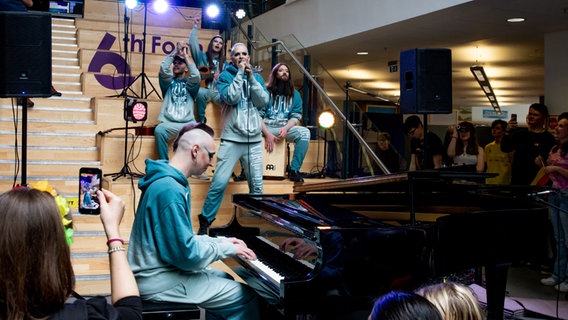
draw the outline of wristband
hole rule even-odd
[[[117,242],[117,241],[121,243],[123,245],[124,245],[124,241],[120,238],[111,238],[113,239],[109,239],[106,244],[107,244],[108,247],[112,242]]]
[[[114,252],[121,251],[125,251],[126,249],[124,247],[120,246],[116,247],[114,247],[108,250],[107,253],[110,254]]]

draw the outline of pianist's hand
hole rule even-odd
[[[249,248],[247,246],[245,242],[239,239],[232,237],[228,238],[224,238],[222,242],[228,242],[234,244],[236,248],[236,255],[240,256],[243,258],[250,260],[256,260],[257,258],[255,253]]]

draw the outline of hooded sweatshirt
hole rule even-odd
[[[264,85],[264,81],[259,74],[253,72],[253,77],[249,78],[243,70],[236,68],[231,62],[220,75],[218,80],[217,87],[221,98],[222,104],[223,131],[221,135],[221,139],[242,143],[261,142],[261,120],[258,110],[266,106],[269,101],[269,94]]]
[[[224,242],[220,239],[194,234],[191,221],[191,195],[188,180],[182,172],[168,164],[167,160],[154,160],[146,159],[146,174],[139,182],[139,188],[142,192],[131,233],[128,254],[128,260],[136,279],[141,294],[145,295],[157,293],[171,288],[187,279],[187,272],[198,271],[203,269],[213,262],[236,254],[236,249],[233,244]]]

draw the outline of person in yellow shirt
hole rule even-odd
[[[497,176],[485,179],[487,184],[509,185],[511,181],[511,164],[513,156],[513,152],[503,152],[500,147],[501,141],[507,127],[507,122],[499,119],[492,122],[491,131],[494,141],[486,145],[484,149],[485,153],[486,173],[498,173]]]

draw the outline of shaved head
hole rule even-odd
[[[176,151],[182,152],[190,150],[193,145],[209,145],[215,142],[209,134],[202,130],[198,129],[193,129],[186,132],[180,136],[177,142],[177,146]]]

